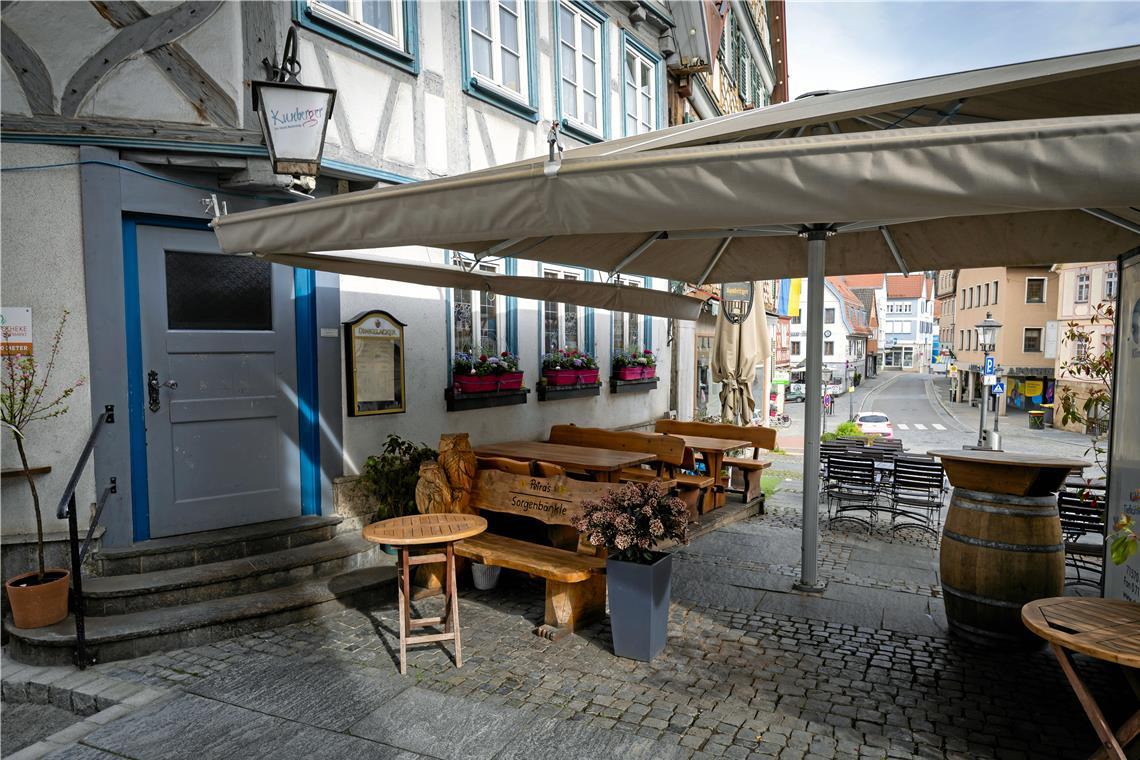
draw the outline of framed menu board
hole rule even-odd
[[[406,407],[404,361],[404,324],[385,311],[374,310],[362,313],[350,321],[344,323],[347,399],[349,417],[405,412]]]

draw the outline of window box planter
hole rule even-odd
[[[562,369],[552,370],[548,369],[543,371],[543,376],[546,380],[548,385],[559,386],[564,386],[573,385],[578,382],[579,370],[569,369]]]
[[[602,382],[576,383],[572,385],[555,385],[547,383],[538,385],[538,401],[550,401],[574,398],[581,398],[599,396]]]
[[[483,393],[502,390],[516,390],[522,388],[523,373],[505,373],[497,375],[456,375],[453,379],[453,388],[456,392],[465,394],[476,393]]]
[[[641,368],[641,376],[643,379],[656,378],[656,366],[647,366]]]
[[[643,367],[635,366],[625,367],[616,368],[616,373],[614,376],[617,380],[624,381],[640,380],[643,376]]]
[[[496,389],[480,392],[465,392],[453,387],[445,389],[446,411],[461,411],[509,405],[526,404],[530,389],[523,387],[508,389]]]
[[[593,385],[599,383],[599,376],[600,370],[596,368],[592,369],[582,370],[577,370],[577,383],[581,385]]]
[[[639,378],[628,380],[623,380],[619,377],[615,375],[610,378],[611,393],[647,392],[656,389],[659,380],[656,376],[649,378]]]

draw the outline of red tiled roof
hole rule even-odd
[[[921,275],[911,275],[907,276],[899,275],[889,275],[887,278],[887,298],[917,298],[921,296],[923,285],[925,278]]]
[[[843,275],[842,279],[849,288],[877,288],[882,287],[884,274],[878,274]]]

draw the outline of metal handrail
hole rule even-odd
[[[72,587],[72,607],[75,620],[76,640],[75,663],[81,670],[91,663],[86,650],[85,621],[85,606],[82,587],[82,563],[86,556],[109,495],[117,492],[117,477],[109,477],[109,484],[101,491],[89,528],[82,544],[79,543],[77,512],[75,493],[80,478],[93,452],[95,444],[105,425],[114,423],[114,405],[106,405],[103,412],[97,420],[70,477],[58,507],[57,518],[68,520]]]

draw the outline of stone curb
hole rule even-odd
[[[152,687],[107,676],[92,670],[80,670],[73,666],[42,666],[26,665],[4,658],[1,663],[0,692],[3,702],[51,705],[85,718],[84,719],[16,753],[6,756],[7,760],[28,760],[41,757],[78,741],[97,728],[132,711],[136,708],[172,694],[172,690]]]

